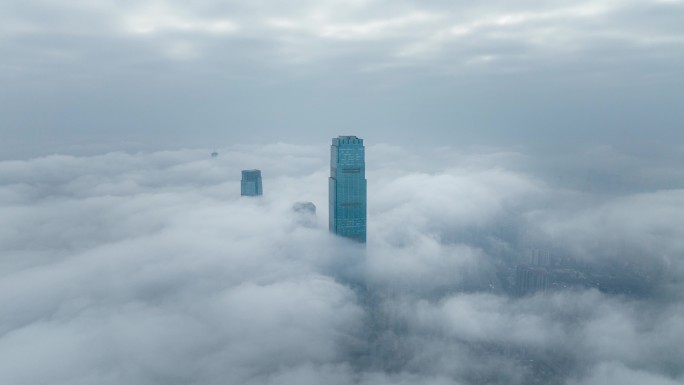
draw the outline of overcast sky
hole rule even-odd
[[[85,1],[11,0],[0,3],[0,128],[4,157],[69,151],[69,146],[107,143],[111,149],[131,147],[213,147],[235,142],[318,142],[340,133],[355,133],[373,142],[398,142],[562,146],[580,143],[617,143],[622,146],[682,139],[684,64],[684,2],[677,0],[641,1],[486,1],[482,2],[345,0],[341,1]]]

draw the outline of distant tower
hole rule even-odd
[[[332,233],[364,243],[366,242],[366,228],[367,224],[366,215],[367,204],[366,197],[367,182],[365,178],[365,153],[363,140],[355,136],[341,136],[332,139],[331,154],[331,166],[329,182],[329,229]]]
[[[263,194],[262,185],[261,170],[242,170],[241,191],[241,196],[260,196]]]
[[[296,223],[305,227],[316,227],[317,222],[316,215],[316,206],[311,202],[298,202],[293,205],[292,209],[295,214],[295,221]]]
[[[549,277],[547,272],[544,268],[521,265],[518,265],[516,269],[516,286],[517,294],[524,296],[539,291],[544,291],[549,289]]]

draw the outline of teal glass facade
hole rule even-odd
[[[242,170],[241,191],[241,196],[260,196],[263,194],[261,172],[260,170]]]
[[[367,182],[365,176],[365,150],[362,139],[355,136],[342,136],[332,139],[329,187],[329,228],[332,233],[364,243],[366,242],[366,234]]]

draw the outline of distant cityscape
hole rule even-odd
[[[515,229],[500,229],[494,237],[514,247],[506,252],[474,240],[489,238],[483,234],[462,234],[458,236],[445,234],[442,240],[448,243],[467,243],[479,248],[494,257],[496,275],[473,276],[463,282],[461,289],[468,291],[484,291],[504,293],[515,296],[527,296],[540,292],[561,290],[575,287],[594,288],[607,292],[622,293],[635,293],[647,286],[649,272],[637,269],[633,266],[612,266],[611,270],[588,266],[573,258],[555,254],[552,247],[535,247],[521,240]],[[364,244],[367,240],[367,181],[365,177],[365,149],[363,139],[356,136],[340,136],[332,139],[330,150],[330,175],[328,179],[328,196],[329,230],[332,234]],[[241,196],[258,197],[264,195],[261,169],[242,170],[241,187]],[[305,227],[317,227],[316,208],[314,202],[295,202],[292,207],[295,223]],[[623,273],[637,270],[639,276],[624,280],[616,277],[625,277]],[[217,157],[218,153],[214,151],[210,156]],[[616,273],[616,269],[625,270],[621,273]]]

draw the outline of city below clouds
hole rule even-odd
[[[445,147],[426,153],[393,144],[367,145],[368,211],[368,247],[332,236],[327,229],[328,146],[304,146],[281,143],[263,146],[220,147],[215,158],[208,149],[138,153],[115,152],[94,156],[58,155],[0,163],[0,197],[2,201],[0,302],[5,310],[0,325],[0,382],[10,384],[118,384],[122,383],[289,384],[675,384],[683,382],[681,346],[684,340],[682,212],[683,190],[669,185],[668,175],[681,175],[681,170],[661,165],[646,166],[638,158],[603,147],[585,149],[585,161],[602,160],[604,174],[614,176],[604,187],[588,190],[582,166],[555,159],[545,169],[531,155],[505,149],[463,151]],[[518,296],[510,287],[516,265],[529,263],[530,250],[546,250],[554,261],[549,269],[562,284],[535,295]],[[240,197],[240,169],[256,167],[262,169],[264,197]],[[302,225],[291,206],[300,201],[311,201],[318,207],[315,224]],[[621,182],[625,165],[642,164],[636,173],[665,176],[660,180]],[[550,169],[575,170],[561,181]]]
[[[605,385],[684,384],[684,222],[684,92],[684,1],[666,0],[420,2],[412,0],[246,1],[84,1],[10,0],[0,3],[0,310],[0,384],[260,384]],[[355,134],[366,143],[367,244],[363,246],[328,232],[330,138]],[[241,170],[261,169],[263,197],[241,197]]]

